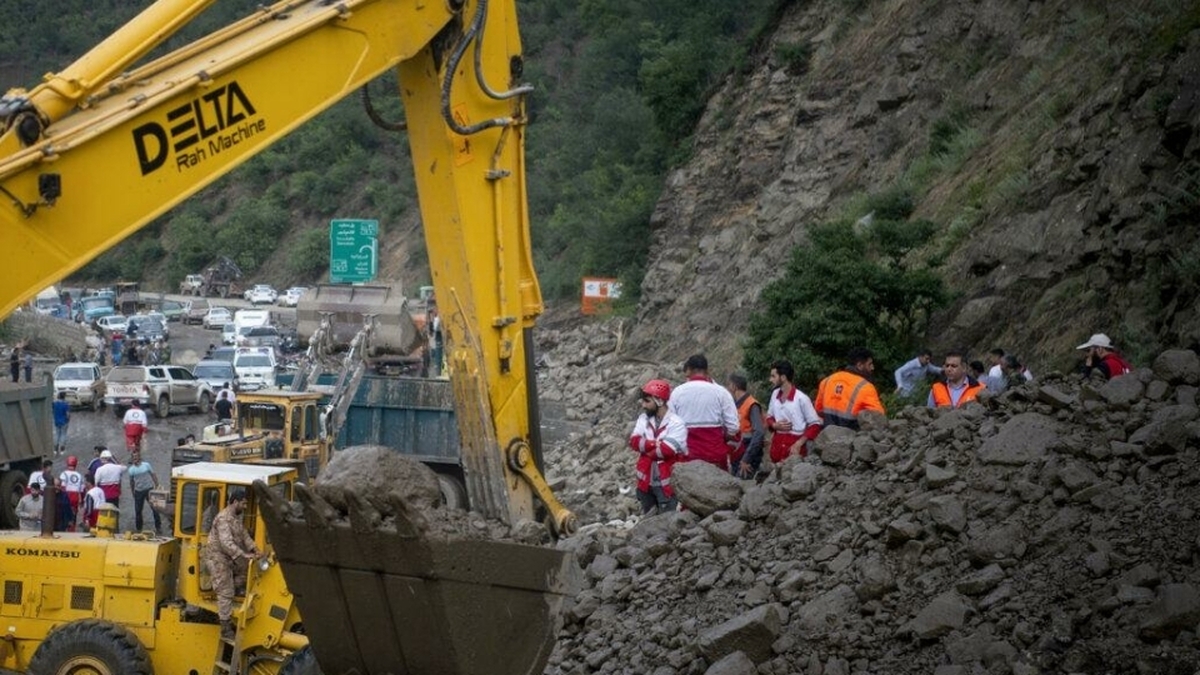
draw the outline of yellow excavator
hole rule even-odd
[[[48,75],[34,89],[10,89],[0,100],[0,233],[9,263],[0,281],[0,317],[75,270],[337,101],[392,71],[403,103],[435,293],[439,302],[471,510],[513,524],[542,520],[561,536],[574,530],[575,518],[552,494],[539,468],[535,381],[529,361],[534,323],[543,306],[531,254],[524,167],[525,99],[531,89],[521,83],[523,60],[514,0],[284,0],[158,58],[144,58],[208,5],[212,0],[159,0],[66,69]],[[564,555],[548,549],[495,544],[439,557],[420,536],[387,530],[340,538],[333,529],[324,541],[364,544],[361,548],[298,545],[324,526],[296,527],[282,517],[262,542],[285,552],[277,557],[288,586],[247,587],[235,616],[239,631],[227,659],[213,665],[216,632],[196,598],[180,591],[178,580],[200,572],[182,565],[193,557],[177,520],[175,539],[134,541],[72,534],[0,533],[0,578],[5,579],[0,667],[22,672],[115,675],[129,671],[105,655],[132,650],[145,655],[143,673],[297,673],[300,652],[341,669],[369,673],[537,672],[548,657],[549,613],[529,614],[524,604],[480,602],[474,622],[455,618],[448,606],[474,602],[472,588],[505,586],[492,569],[520,570],[527,580],[548,582],[544,607],[558,591]],[[470,625],[465,646],[435,641],[419,616],[438,624]],[[539,647],[521,652],[500,624],[523,626]],[[422,561],[424,573],[392,562],[407,551]],[[453,665],[431,657],[446,649],[456,654]],[[307,621],[291,626],[292,600]],[[197,490],[224,483],[211,476],[197,481]],[[424,614],[404,605],[416,597],[428,610]],[[426,582],[442,589],[421,595],[414,590]],[[333,605],[349,608],[340,618],[328,619]],[[34,663],[66,663],[33,671]]]

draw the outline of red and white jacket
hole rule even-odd
[[[674,496],[670,478],[673,466],[676,462],[687,458],[688,452],[687,440],[688,432],[683,420],[668,410],[660,421],[655,415],[639,415],[629,441],[630,447],[639,454],[636,466],[637,490],[649,493],[653,484],[659,484],[667,498]]]
[[[770,448],[770,454],[772,461],[777,463],[783,461],[791,447],[798,442],[802,442],[800,453],[802,457],[807,455],[807,441],[815,438],[821,429],[822,420],[816,412],[811,399],[797,387],[793,387],[786,397],[780,388],[776,388],[771,394],[767,417],[767,426],[774,432]],[[777,422],[791,422],[791,431],[776,431]]]
[[[702,376],[693,376],[672,391],[669,402],[669,408],[684,421],[688,429],[687,440],[689,460],[702,460],[727,469],[729,460],[730,448],[726,441],[737,437],[740,431],[740,422],[736,404],[731,393],[725,388]]]

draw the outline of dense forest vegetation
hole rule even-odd
[[[528,63],[526,76],[537,89],[530,100],[531,127],[528,137],[530,207],[540,274],[549,297],[576,295],[581,275],[619,276],[635,300],[649,248],[649,218],[667,168],[687,155],[689,137],[713,87],[744,59],[756,35],[787,0],[664,0],[654,3],[617,0],[521,0],[519,8]],[[386,225],[415,216],[416,201],[404,137],[375,127],[352,96],[87,266],[79,276],[84,279],[157,278],[169,285],[224,253],[252,275],[271,260],[298,280],[316,281],[328,266],[327,223],[338,216],[372,217]],[[62,68],[149,4],[113,0],[64,0],[54,3],[17,0],[0,5],[0,61],[9,77],[24,78],[7,86],[33,86],[36,74]],[[156,53],[234,20],[253,8],[250,3],[218,0],[191,26]],[[372,85],[372,101],[386,119],[403,115],[386,81]]]

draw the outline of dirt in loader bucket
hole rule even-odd
[[[553,648],[564,602],[578,590],[580,570],[570,553],[522,542],[541,529],[487,521],[477,514],[442,508],[436,475],[424,465],[385,448],[367,447],[342,449],[312,487],[297,485],[297,502],[288,502],[256,483],[255,490],[276,555],[302,615],[313,652],[323,675],[525,675],[542,672]]]

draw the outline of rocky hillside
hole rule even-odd
[[[1063,365],[1073,347],[1093,332],[1106,331],[1143,362],[1163,346],[1199,340],[1196,214],[1200,183],[1200,49],[1200,11],[1196,4],[1149,0],[1103,2],[967,0],[851,2],[817,0],[786,5],[775,31],[763,39],[751,65],[730,77],[712,99],[696,135],[694,158],[671,175],[654,217],[655,237],[636,320],[624,344],[628,352],[674,362],[702,348],[723,368],[737,366],[745,327],[763,285],[775,278],[810,224],[835,217],[855,217],[863,196],[899,187],[914,195],[918,216],[938,223],[941,233],[923,254],[944,261],[942,269],[957,297],[936,317],[928,340],[935,349],[964,345],[978,352],[998,343],[1026,357],[1036,370]]]
[[[1200,666],[1199,492],[1200,410],[1195,407],[1200,361],[1195,352],[1178,350],[1159,355],[1153,366],[1107,383],[1054,374],[958,411],[905,410],[891,419],[871,417],[860,432],[830,427],[818,439],[813,457],[790,460],[760,487],[699,462],[677,466],[672,479],[688,511],[642,519],[630,518],[632,456],[622,445],[631,419],[607,418],[549,457],[574,488],[561,493],[594,524],[560,545],[575,551],[589,579],[570,610],[547,674],[650,673],[657,675],[774,675],[1128,673],[1191,674]]]

